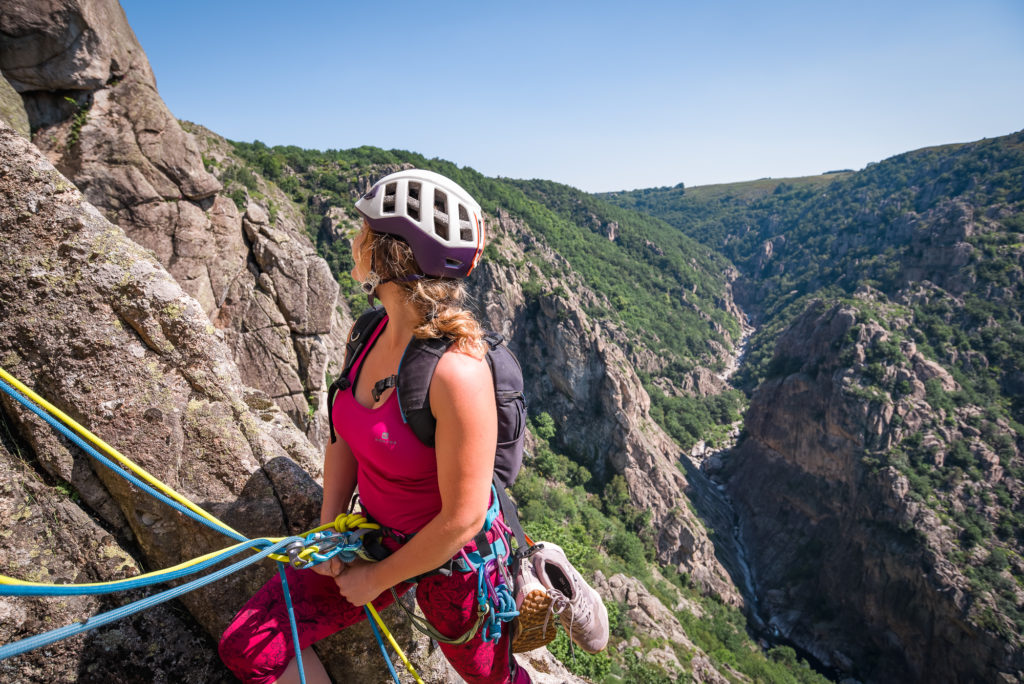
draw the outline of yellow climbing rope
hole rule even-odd
[[[245,536],[178,493],[116,450],[96,435],[79,424],[5,370],[0,366],[0,378],[44,409],[68,428],[169,499],[235,536],[244,540]],[[170,576],[223,555],[227,557],[232,551],[255,541],[247,540],[170,567],[136,576],[107,582],[57,585],[52,583],[32,582],[0,575],[0,585],[47,587],[60,586],[65,587],[114,589],[120,586],[128,587],[139,584],[140,580]],[[356,529],[380,529],[380,525],[371,522],[361,514],[340,514],[333,521],[314,528],[300,536],[307,537],[312,534],[332,530],[341,534]],[[423,684],[416,671],[399,646],[372,605],[367,603],[367,609],[375,621],[418,684]],[[306,547],[296,556],[303,561],[309,561],[313,554],[319,552],[320,547],[314,544]],[[269,557],[279,562],[290,563],[291,557],[272,553]],[[265,538],[269,546],[282,541],[286,537]]]
[[[415,680],[418,684],[424,684],[418,674],[399,646],[389,630],[387,629],[372,603],[367,603],[366,606],[373,618],[388,640],[391,645],[405,665],[407,669],[413,676]]]
[[[108,456],[169,498],[223,529],[240,537],[245,536],[186,498],[133,462],[92,432],[79,424],[66,414],[39,395],[0,366],[0,378],[18,390]],[[317,532],[333,529],[340,533],[359,528],[379,529],[379,525],[368,522],[366,518],[358,514],[342,514],[337,517],[334,522],[323,525],[306,532],[302,536]],[[205,559],[228,550],[224,549],[187,563],[180,567],[186,567],[201,562]],[[271,558],[278,561],[288,562],[290,557],[272,553]],[[0,583],[7,584],[19,583],[17,580],[0,576]],[[303,559],[307,560],[316,549],[308,548],[303,553]],[[268,538],[271,543],[279,542],[282,537]],[[174,569],[146,574],[146,576],[169,572]],[[98,583],[97,587],[109,583]]]
[[[124,456],[97,436],[79,424],[0,367],[0,378],[17,389],[77,433],[84,439],[165,495],[204,518],[239,536],[244,536],[203,509],[182,496]]]

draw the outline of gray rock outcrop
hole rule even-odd
[[[1023,669],[1021,651],[1011,652],[996,632],[982,627],[982,614],[998,615],[993,599],[971,589],[968,579],[947,556],[959,549],[956,532],[928,505],[911,495],[907,476],[893,465],[879,466],[879,458],[909,435],[933,439],[936,466],[953,443],[969,439],[969,428],[954,415],[931,421],[936,411],[927,405],[925,382],[934,379],[951,391],[957,384],[942,367],[924,357],[909,338],[900,340],[890,362],[869,370],[867,360],[874,346],[897,344],[892,333],[854,306],[814,302],[778,339],[773,366],[781,371],[763,382],[753,396],[746,420],[748,436],[730,459],[727,487],[737,509],[765,620],[776,630],[815,655],[821,662],[869,681],[990,681]],[[891,394],[873,384],[879,381],[902,388]],[[897,326],[900,318],[887,311],[882,318]],[[872,371],[877,379],[866,384],[862,375]]]
[[[616,602],[621,612],[619,619],[644,636],[648,642],[662,645],[647,651],[644,655],[645,660],[661,669],[671,678],[679,678],[687,670],[691,681],[709,684],[724,684],[735,678],[736,673],[724,664],[715,664],[706,652],[690,640],[681,624],[672,611],[646,589],[639,580],[620,574],[607,577],[599,572],[595,574],[594,587],[608,602]],[[700,606],[683,598],[679,593],[675,594],[673,610],[691,612],[697,619],[705,616]],[[636,643],[635,636],[633,640],[620,642],[620,649]],[[679,656],[680,651],[689,661],[684,665]]]
[[[293,210],[271,226],[265,200],[252,199],[241,211],[222,191],[222,183],[205,169],[196,139],[183,129],[161,100],[148,62],[116,0],[54,0],[45,3],[11,2],[0,8],[0,68],[22,97],[34,133],[33,141],[109,220],[122,227],[128,236],[151,251],[218,326],[229,332],[231,350],[246,381],[270,395],[314,443],[321,446],[326,424],[327,361],[340,355],[333,328],[345,324],[334,307],[338,288],[324,261],[318,257]]]

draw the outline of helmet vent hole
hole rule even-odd
[[[385,193],[383,198],[382,213],[395,213],[396,194],[397,188],[397,183],[388,183],[385,188]]]
[[[418,222],[420,219],[420,200],[421,184],[417,182],[409,181],[408,191],[406,213],[413,220]]]
[[[450,221],[447,208],[447,197],[445,193],[435,188],[434,193],[434,228],[437,235],[446,241],[449,239],[449,225]]]
[[[451,258],[446,258],[445,263],[446,267],[455,269],[460,268],[464,265],[461,261]]]
[[[459,214],[460,236],[461,240],[465,242],[472,242],[473,240],[472,228],[466,207],[460,204],[459,207]]]

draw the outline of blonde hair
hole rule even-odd
[[[463,304],[466,297],[466,289],[461,280],[423,276],[417,279],[403,280],[408,276],[421,274],[410,246],[402,239],[389,234],[376,232],[364,221],[365,244],[371,257],[372,268],[380,277],[382,281],[389,280],[406,292],[407,300],[414,306],[422,321],[414,330],[414,335],[419,339],[451,337],[455,349],[479,359],[483,358],[487,350],[487,343],[483,340],[484,331],[473,315]]]

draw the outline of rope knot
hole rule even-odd
[[[333,523],[334,529],[339,533],[344,533],[354,529],[369,529],[380,530],[380,525],[369,521],[364,515],[356,513],[342,513],[336,517]]]

